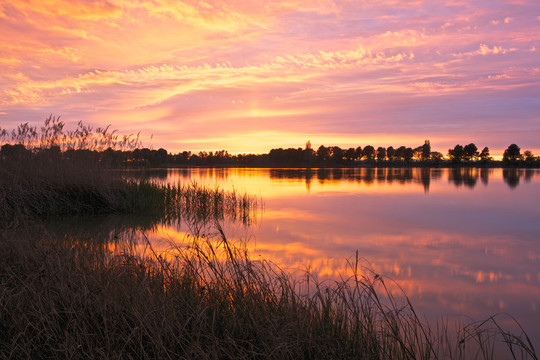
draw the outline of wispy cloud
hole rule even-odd
[[[121,130],[132,131],[137,126],[157,131],[154,141],[169,145],[172,149],[206,147],[218,148],[240,143],[253,147],[245,133],[271,140],[258,142],[267,146],[306,142],[306,135],[321,140],[325,136],[346,143],[346,134],[360,142],[367,134],[381,141],[398,138],[397,133],[411,140],[429,137],[433,139],[466,134],[474,124],[476,133],[490,133],[494,142],[500,141],[496,128],[504,128],[507,114],[522,120],[524,141],[540,127],[529,120],[540,107],[534,96],[539,90],[540,36],[539,21],[540,5],[533,1],[505,1],[496,6],[486,0],[474,2],[454,0],[435,3],[427,0],[396,1],[292,0],[265,2],[226,1],[120,0],[89,1],[85,0],[15,1],[0,0],[0,101],[2,122],[13,123],[19,119],[41,122],[45,113],[52,112],[74,121],[81,119],[99,124],[110,123]],[[452,123],[448,118],[458,110],[468,121]],[[281,131],[288,136],[272,136]],[[483,119],[490,117],[489,126]]]

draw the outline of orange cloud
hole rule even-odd
[[[149,1],[108,0],[94,1],[29,0],[13,2],[0,1],[0,103],[11,122],[22,115],[21,110],[35,114],[32,121],[41,121],[45,110],[76,120],[116,122],[119,128],[130,128],[130,122],[152,129],[184,129],[201,141],[191,143],[211,146],[204,139],[243,139],[251,144],[246,135],[287,130],[292,135],[309,126],[314,130],[303,132],[322,136],[347,133],[362,134],[370,122],[366,137],[383,135],[387,129],[414,129],[410,126],[400,126],[402,120],[412,124],[415,117],[430,118],[434,121],[418,120],[420,129],[445,129],[444,118],[455,109],[456,95],[472,100],[486,92],[518,91],[514,99],[523,99],[538,84],[536,44],[539,38],[530,28],[537,20],[534,6],[526,2],[505,3],[496,9],[481,1],[472,5],[462,1],[449,1],[434,6],[428,1],[399,1],[355,2],[324,0],[255,2],[214,0],[200,1],[153,0]],[[473,106],[469,112],[483,111],[481,118],[491,117],[492,106],[481,107]],[[434,98],[446,98],[429,116],[421,109],[430,108]],[[187,137],[158,138],[166,144],[182,143]],[[507,111],[522,111],[518,100],[506,107]],[[203,137],[204,124],[213,124],[212,132]],[[265,143],[269,146],[276,138],[270,135]],[[230,124],[241,121],[248,129]],[[537,111],[532,101],[530,113]]]
[[[71,18],[82,20],[99,20],[118,17],[121,12],[121,8],[106,0],[95,1],[83,0],[74,0],[70,1],[62,0],[22,0],[14,2],[10,2],[8,7],[12,7],[22,12],[27,16],[37,13],[42,15],[60,17],[65,16]],[[6,9],[7,5],[2,7]]]

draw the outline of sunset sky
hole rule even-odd
[[[142,132],[144,146],[163,147],[171,152],[227,149],[230,153],[247,152],[261,153],[277,147],[303,147],[308,139],[316,149],[319,145],[358,146],[418,146],[430,138],[433,149],[445,153],[453,145],[474,142],[480,149],[488,145],[493,155],[499,155],[510,143],[540,153],[540,1],[536,0],[389,0],[187,1],[159,0],[0,0],[0,127],[11,129],[24,121],[39,126],[51,112],[72,127],[80,120],[95,127],[110,125],[122,134]]]

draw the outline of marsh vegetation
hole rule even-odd
[[[338,359],[351,358],[402,359],[537,358],[527,335],[509,333],[499,326],[496,318],[454,329],[444,322],[437,328],[431,328],[423,323],[404,294],[394,294],[388,290],[389,279],[359,268],[355,258],[350,261],[350,277],[334,282],[318,282],[316,277],[308,273],[301,278],[296,278],[266,260],[252,260],[241,244],[231,244],[219,230],[214,236],[192,237],[188,246],[171,249],[165,253],[155,253],[149,243],[137,248],[126,242],[117,242],[113,248],[107,243],[71,238],[60,239],[28,230],[18,234],[2,233],[0,248],[4,261],[0,264],[2,277],[2,312],[0,350],[3,358],[39,357],[56,358],[251,358],[290,359],[305,358]]]
[[[253,259],[244,243],[229,240],[220,224],[225,220],[239,221],[248,225],[261,203],[255,197],[192,184],[173,186],[124,178],[110,171],[97,157],[66,156],[70,148],[61,148],[50,136],[31,135],[40,142],[35,151],[2,157],[0,181],[0,215],[2,219],[0,239],[0,334],[0,358],[194,358],[295,359],[300,358],[345,359],[349,358],[402,359],[537,358],[533,345],[525,333],[512,333],[504,329],[496,317],[456,327],[442,320],[437,327],[427,325],[415,311],[405,293],[390,291],[391,280],[360,266],[358,255],[348,261],[349,275],[337,281],[319,281],[316,275],[306,272],[298,276],[264,259]],[[129,237],[130,231],[97,239],[88,236],[49,231],[46,220],[79,216],[90,217],[110,214],[141,216],[152,219],[146,227],[181,218],[198,230],[203,222],[208,230],[190,233],[185,244],[159,253],[150,242]],[[69,144],[69,139],[52,132]],[[131,233],[141,231],[134,226]]]

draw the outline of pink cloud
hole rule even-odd
[[[438,4],[428,1],[334,1],[328,0],[253,2],[210,0],[204,2],[163,0],[147,1],[114,0],[95,2],[82,0],[41,2],[34,0],[0,3],[0,98],[2,123],[15,123],[18,118],[38,123],[51,112],[73,121],[81,119],[100,125],[111,123],[120,130],[163,130],[153,138],[177,151],[179,146],[225,148],[244,141],[247,147],[247,134],[274,134],[280,131],[288,135],[281,138],[269,135],[265,145],[290,145],[308,135],[321,140],[325,136],[345,143],[363,140],[366,133],[383,142],[386,133],[390,143],[400,131],[410,141],[427,137],[463,136],[474,124],[476,132],[491,133],[493,141],[500,141],[492,129],[504,126],[503,115],[522,120],[524,141],[540,127],[529,119],[540,109],[534,95],[539,89],[538,54],[535,50],[540,37],[536,30],[540,6],[532,2],[505,2],[496,8],[489,2],[448,1]],[[466,121],[453,123],[451,116],[457,110]],[[494,123],[483,122],[491,116]]]

